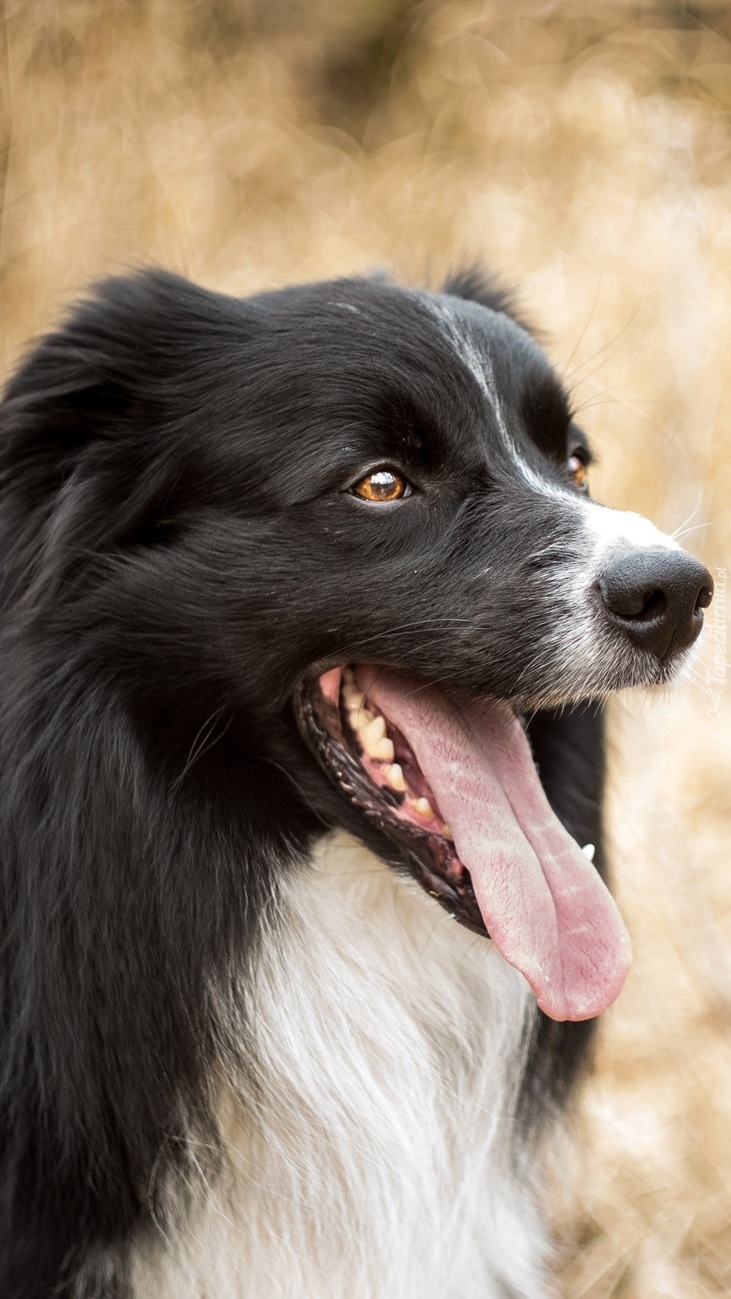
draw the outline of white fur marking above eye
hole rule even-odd
[[[422,295],[430,310],[437,320],[445,337],[477,383],[480,389],[501,422],[502,419],[497,400],[497,395],[491,365],[487,359],[459,327],[453,311],[438,298],[431,294]]]
[[[429,307],[437,318],[444,334],[458,356],[477,383],[493,413],[505,450],[522,478],[531,489],[543,497],[561,502],[576,500],[576,495],[567,484],[566,489],[544,478],[527,463],[521,449],[510,434],[500,399],[491,359],[477,347],[466,331],[461,328],[452,310],[431,295],[427,295]]]

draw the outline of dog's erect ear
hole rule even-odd
[[[533,326],[527,321],[518,305],[515,292],[501,284],[478,265],[473,265],[450,272],[444,285],[443,292],[453,296],[477,303],[494,311],[507,315],[529,333],[536,334]]]

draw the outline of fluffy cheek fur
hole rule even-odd
[[[211,1184],[202,1173],[180,1233],[151,1240],[136,1253],[132,1286],[139,1299],[183,1299],[204,1294],[223,1299],[382,1298],[385,1277],[389,1295],[401,1299],[537,1299],[545,1293],[542,1273],[546,1242],[532,1206],[530,1181],[515,1152],[514,1105],[535,1012],[522,977],[506,966],[488,941],[475,938],[435,908],[415,883],[397,876],[352,839],[340,834],[321,842],[313,860],[282,889],[278,922],[264,935],[255,988],[257,1037],[255,1074],[236,1095],[230,1081],[221,1087],[219,1108],[226,1152],[223,1170]]]

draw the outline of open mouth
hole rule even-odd
[[[301,683],[294,703],[302,733],[330,776],[354,806],[396,844],[401,859],[421,885],[461,923],[494,941],[502,956],[526,977],[545,1013],[556,1020],[591,1018],[612,1003],[622,986],[630,964],[630,942],[617,908],[590,860],[557,819],[543,791],[523,727],[506,703],[475,700],[389,668],[370,665],[341,666]]]

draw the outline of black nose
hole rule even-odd
[[[698,560],[681,551],[653,548],[626,552],[614,559],[602,573],[598,581],[598,589],[610,621],[623,629],[636,645],[662,659],[690,646],[698,635],[703,624],[703,610],[710,604],[713,593],[713,578]]]

